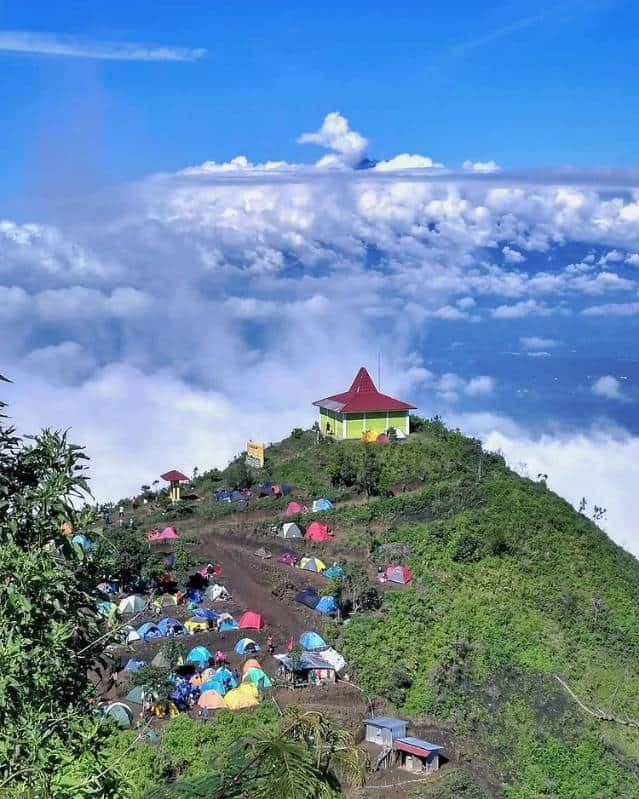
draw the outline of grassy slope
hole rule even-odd
[[[378,542],[407,541],[412,549],[408,562],[416,577],[410,589],[385,594],[385,618],[361,615],[344,627],[339,643],[352,663],[358,684],[393,701],[401,712],[447,722],[464,741],[469,757],[484,760],[493,780],[510,799],[639,797],[636,778],[639,734],[621,726],[594,720],[581,712],[553,678],[558,673],[589,707],[602,707],[620,717],[639,718],[639,626],[635,620],[639,597],[639,562],[612,543],[601,530],[544,486],[516,476],[498,456],[482,455],[479,443],[429,422],[424,431],[397,445],[376,446],[382,462],[382,487],[416,479],[425,481],[425,489],[390,499],[376,499],[323,514],[341,532],[339,544],[345,553],[363,545],[373,528]],[[340,446],[358,459],[364,446],[358,442],[316,444],[309,432],[300,439],[290,438],[267,450],[267,476],[292,483],[313,495],[341,496],[331,485],[325,468]],[[465,796],[458,784],[449,796]],[[480,456],[483,476],[478,481]]]

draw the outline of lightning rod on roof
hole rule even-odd
[[[377,386],[378,390],[381,390],[381,351],[378,351],[378,360],[377,381]]]

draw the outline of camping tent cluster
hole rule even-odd
[[[214,630],[221,632],[243,629],[249,629],[260,630],[264,628],[264,620],[262,615],[253,611],[245,611],[238,621],[230,613],[219,613],[209,608],[195,608],[192,617],[183,623],[174,617],[167,616],[155,622],[148,621],[140,625],[137,629],[129,625],[125,626],[121,632],[127,644],[137,641],[146,642],[157,638],[166,637],[170,638],[182,635],[193,635],[199,632]],[[123,600],[120,604],[131,601],[134,605],[136,600],[144,600],[140,597],[129,597]]]
[[[320,596],[315,587],[308,586],[295,594],[296,601],[318,612],[326,614],[331,614],[337,612],[338,608],[335,598],[329,595],[324,596]]]
[[[276,535],[281,538],[286,539],[304,539],[316,542],[321,542],[330,541],[333,536],[332,532],[328,526],[318,521],[314,521],[308,525],[305,531],[300,524],[293,522],[285,522],[276,529]]]
[[[284,512],[284,516],[292,516],[301,514],[306,512],[309,508],[296,501],[292,501],[288,503]],[[312,512],[319,512],[331,510],[334,508],[333,502],[325,498],[320,498],[313,501],[311,508]]]
[[[270,482],[265,482],[256,486],[253,490],[236,488],[231,489],[227,488],[220,489],[214,493],[215,501],[220,502],[238,503],[245,502],[254,497],[258,498],[269,497],[278,497],[287,496],[291,490],[289,486],[282,483]]]
[[[298,557],[295,553],[289,552],[285,552],[278,556],[277,561],[285,565],[296,567],[300,569],[320,574],[330,579],[335,579],[343,577],[345,573],[343,567],[335,563],[329,567],[320,559],[314,556],[306,556]]]

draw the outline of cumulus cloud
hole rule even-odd
[[[526,260],[524,256],[518,251],[508,246],[505,246],[501,249],[505,259],[508,263],[521,263]]]
[[[351,130],[348,119],[338,112],[332,112],[327,114],[321,126],[317,131],[301,134],[298,139],[298,143],[307,144],[315,144],[326,149],[334,151],[335,155],[326,156],[318,162],[318,166],[327,166],[344,165],[353,166],[357,164],[365,154],[368,143],[367,139],[358,132]]]
[[[500,167],[494,160],[484,161],[486,162],[479,161],[465,160],[463,163],[463,169],[484,173],[490,173],[499,171]]]
[[[592,385],[591,390],[593,394],[610,399],[619,400],[623,399],[620,382],[613,376],[608,375],[598,378]]]
[[[244,155],[225,163],[211,160],[175,173],[151,176],[105,197],[82,199],[63,223],[0,221],[0,361],[14,385],[2,388],[22,431],[47,425],[73,426],[73,438],[88,445],[98,497],[128,494],[165,469],[219,466],[241,449],[247,436],[271,441],[314,419],[312,401],[348,386],[358,365],[375,365],[382,351],[382,390],[417,403],[426,415],[457,407],[470,433],[481,417],[485,434],[497,430],[535,448],[538,440],[485,410],[514,396],[485,361],[462,360],[464,340],[455,351],[446,344],[450,329],[459,341],[473,328],[486,336],[487,351],[498,338],[522,335],[523,320],[553,315],[562,324],[596,296],[600,304],[584,310],[585,315],[633,314],[638,288],[629,267],[617,273],[595,262],[602,251],[639,252],[639,195],[631,191],[544,183],[520,185],[505,173],[452,175],[427,156],[402,154],[366,170],[355,169],[366,153],[366,140],[336,113],[303,139],[330,149],[329,158],[312,165],[267,161],[256,165]],[[539,357],[553,348],[548,340],[530,335],[524,351]],[[455,364],[427,360],[442,349],[455,357]],[[568,242],[579,248],[567,266],[563,248]],[[505,257],[510,252],[526,255],[526,260]]]

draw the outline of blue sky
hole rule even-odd
[[[434,158],[451,164],[497,157],[504,166],[565,164],[620,165],[634,163],[639,92],[636,31],[639,9],[625,0],[585,0],[558,2],[422,2],[374,3],[224,2],[95,2],[17,3],[0,3],[0,30],[68,35],[88,45],[114,41],[207,50],[201,57],[186,63],[101,60],[0,52],[0,93],[12,102],[3,103],[0,142],[5,170],[0,196],[2,206],[25,208],[54,141],[62,167],[74,166],[76,187],[91,182],[109,183],[216,158],[223,161],[242,151],[257,162],[269,158],[301,160],[303,151],[294,142],[299,131],[312,129],[329,108],[343,111],[356,129],[368,131],[374,157],[427,149]]]
[[[346,388],[360,364],[373,368],[382,352],[383,389],[415,402],[425,415],[437,414],[503,452],[522,474],[549,473],[550,485],[577,505],[582,497],[609,508],[607,528],[617,541],[639,553],[637,481],[639,474],[639,176],[636,151],[637,103],[636,8],[622,0],[564,3],[454,3],[334,4],[176,2],[0,4],[0,74],[3,180],[0,186],[0,365],[15,382],[4,389],[20,429],[69,425],[93,458],[94,488],[99,498],[130,493],[165,470],[222,465],[250,437],[270,441],[313,419],[312,400]],[[359,169],[366,157],[377,161],[373,168]]]

